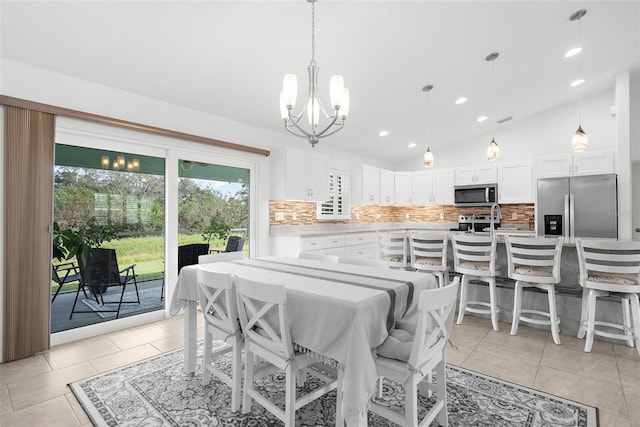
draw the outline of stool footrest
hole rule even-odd
[[[521,321],[542,325],[551,325],[550,313],[537,310],[525,309],[521,309],[519,319]],[[534,318],[525,316],[522,314],[531,314],[543,317],[543,319]],[[560,318],[555,319],[557,324],[560,324]]]

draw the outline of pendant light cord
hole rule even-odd
[[[315,65],[315,0],[313,0],[312,2],[311,0],[312,8],[312,22],[311,41],[311,46],[312,58],[311,62]]]

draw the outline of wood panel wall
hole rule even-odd
[[[26,357],[48,349],[50,344],[50,328],[51,238],[53,182],[54,128],[54,115],[10,106],[4,106],[4,215],[5,219],[3,349],[4,362]]]

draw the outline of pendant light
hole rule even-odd
[[[424,154],[423,161],[424,166],[427,167],[433,167],[434,163],[434,158],[433,154],[430,149],[430,147],[428,147]],[[424,86],[422,90],[427,93],[428,102],[427,100],[428,107],[427,109],[429,114],[430,99],[429,96],[429,92],[433,89],[433,85],[428,85]],[[429,126],[428,129],[427,134],[431,133],[430,132]]]
[[[485,59],[486,61],[490,61],[492,65],[491,74],[492,96],[492,106],[495,115],[495,84],[494,61],[500,55],[496,52],[491,52]],[[498,145],[493,136],[492,139],[487,148],[487,156],[488,160],[493,161],[498,159],[500,155],[500,150]],[[494,135],[495,133],[495,124],[494,126]]]
[[[581,76],[581,57],[582,53],[581,36],[581,19],[586,13],[586,9],[581,9],[573,13],[569,18],[572,21],[578,21],[578,47],[574,50],[578,52],[576,55],[577,57],[577,64],[578,74],[571,86],[578,86],[585,82],[584,81]],[[571,146],[574,152],[579,152],[587,150],[589,144],[587,135],[581,126],[581,115],[582,91],[579,98],[578,116],[579,120],[579,126],[572,138]]]

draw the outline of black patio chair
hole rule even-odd
[[[116,313],[118,319],[122,304],[140,304],[140,299],[137,286],[137,276],[135,273],[135,263],[121,270],[119,268],[115,249],[92,248],[85,265],[79,258],[79,264],[81,279],[76,295],[69,319],[71,319],[74,313],[108,313],[106,312]],[[84,287],[89,287],[90,291],[100,300],[97,302],[106,308],[97,310],[75,310],[76,305],[80,290],[85,291]],[[108,288],[120,285],[122,289],[118,301],[109,301],[105,302],[103,294]],[[133,283],[136,293],[136,301],[125,301],[124,296],[128,283]],[[118,304],[117,309],[107,309],[104,304]]]
[[[55,282],[58,287],[55,292],[54,296],[52,298],[51,303],[53,303],[58,295],[60,291],[65,284],[70,283],[77,281],[80,282],[81,278],[78,265],[73,262],[68,262],[55,265],[52,262],[52,275],[51,279]],[[87,297],[86,291],[83,288],[83,290],[86,299]]]
[[[242,251],[244,244],[244,239],[238,236],[229,236],[225,250],[212,249],[209,253],[222,253]]]
[[[178,247],[178,274],[184,266],[198,264],[198,256],[207,254],[209,250],[209,244],[205,243],[198,243],[194,244],[190,244],[184,245]]]

